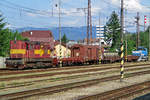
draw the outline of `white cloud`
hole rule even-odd
[[[125,8],[129,10],[129,11],[133,11],[133,12],[135,11],[138,12],[136,11],[141,12],[146,12],[150,11],[149,9],[144,6],[140,3],[140,0],[125,0],[124,2]],[[113,5],[120,6],[120,0],[111,0],[111,1]]]
[[[36,17],[38,15],[31,13],[27,13],[26,12],[27,16]]]
[[[6,24],[5,28],[11,28],[13,26],[10,24]]]
[[[100,13],[101,8],[97,7],[93,7],[92,10],[92,15],[98,15],[99,11]]]

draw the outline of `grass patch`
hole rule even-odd
[[[0,85],[0,89],[2,89],[6,87],[6,84],[5,83],[1,83]]]

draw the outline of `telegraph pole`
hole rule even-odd
[[[120,74],[120,80],[122,83],[122,81],[124,77],[124,47],[123,42],[124,28],[124,0],[121,0],[121,49],[120,47],[121,51],[121,62],[120,69],[121,67]]]
[[[137,26],[137,40],[136,43],[137,41],[136,46],[137,47],[137,49],[140,44],[140,30],[139,25],[140,27],[139,22],[140,18],[139,13],[139,12],[137,12],[137,17],[136,18],[137,22],[136,20]]]
[[[62,67],[62,51],[61,48],[62,50],[61,46],[62,42],[61,44],[61,9],[60,8],[61,4],[61,0],[59,0],[59,35],[60,47],[60,67]]]

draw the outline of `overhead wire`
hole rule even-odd
[[[23,18],[21,17],[25,15],[19,16],[14,16],[12,17],[4,15],[4,20],[7,20],[8,23],[10,19],[12,23],[14,21],[16,25],[18,22],[19,25],[24,24],[29,24],[27,25],[35,23],[33,24],[37,25],[41,25],[44,26],[42,25],[48,26],[49,25],[50,26],[48,22],[47,24],[47,21],[42,20],[44,21],[38,21],[34,19],[31,19],[33,20]],[[10,11],[7,9],[9,11],[6,11],[10,13],[9,14],[11,13],[15,15],[18,14],[17,12],[13,10],[14,11]]]
[[[15,10],[19,11],[20,19],[21,21],[22,13],[23,12],[27,12],[35,14],[38,14],[43,16],[44,15],[40,13],[42,12],[37,12],[42,10],[38,10],[30,8],[29,8],[22,6],[9,2],[6,0],[5,0],[5,4],[4,2],[0,2],[0,5],[6,8],[14,9]],[[23,21],[26,23],[28,23],[26,21],[22,20]],[[30,21],[28,22],[34,22],[32,21],[34,20]],[[9,16],[9,18],[10,18],[10,17]],[[17,20],[18,20],[18,19],[17,18]],[[21,23],[21,22],[20,21],[20,23]]]
[[[43,10],[35,9],[27,7],[20,5],[16,4],[6,0],[2,0],[1,3],[4,2],[2,3],[6,5],[7,3],[7,8],[9,6],[10,7],[14,9],[22,9],[24,11],[37,14],[46,14],[47,15],[48,13],[48,16],[50,12]],[[12,6],[10,6],[10,5],[11,5]]]
[[[44,14],[43,12],[43,14],[40,12],[35,12],[33,11],[20,8],[19,8],[12,6],[6,4],[0,3],[1,6],[12,9],[19,11],[20,9],[25,12],[36,14],[43,15],[41,16],[45,15],[50,16],[48,14]]]

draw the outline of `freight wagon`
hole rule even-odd
[[[71,57],[69,58],[64,58],[62,59],[63,65],[76,65],[91,64],[97,64],[99,61],[99,46],[88,45],[76,44],[72,46],[71,49]]]

